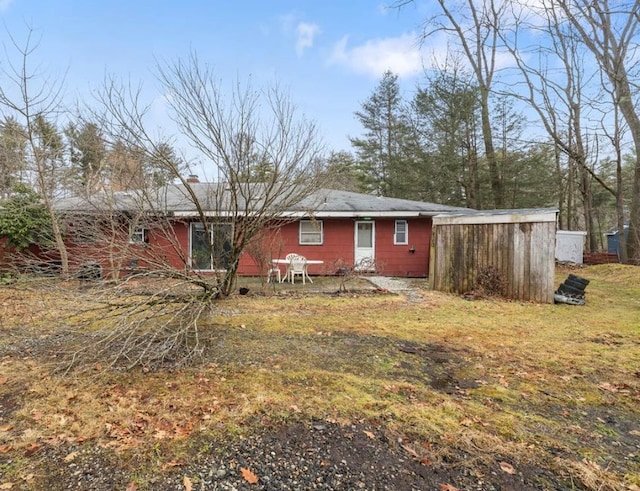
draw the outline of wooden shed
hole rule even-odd
[[[554,303],[554,280],[557,209],[523,209],[519,210],[498,210],[444,214],[433,217],[433,226],[431,243],[429,280],[432,289],[447,292],[463,293],[476,290],[480,279],[492,274],[498,281],[493,282],[500,285],[500,293],[507,298],[545,303]]]

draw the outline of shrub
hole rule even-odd
[[[489,296],[499,296],[504,294],[506,283],[503,273],[494,266],[484,266],[478,273],[476,281],[476,289],[483,294]]]

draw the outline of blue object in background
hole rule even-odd
[[[617,254],[620,258],[620,234],[617,229],[616,231],[609,232],[605,234],[607,237],[607,253]],[[625,244],[628,240],[629,234],[629,227],[625,225],[624,229],[625,237]]]

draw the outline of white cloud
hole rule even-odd
[[[0,0],[0,12],[7,10],[12,2],[12,0]]]
[[[297,38],[296,43],[296,52],[298,56],[302,56],[305,49],[312,47],[314,42],[315,37],[321,32],[318,25],[304,22],[300,22],[297,26],[296,31]]]
[[[346,36],[335,44],[328,63],[346,66],[355,72],[377,78],[383,75],[385,71],[390,70],[401,78],[414,76],[422,71],[422,57],[415,33],[408,33],[399,37],[371,40],[361,45],[353,47],[348,47],[348,37]]]
[[[284,14],[279,16],[279,21],[281,29],[285,33],[290,33],[295,23],[296,19],[296,15],[292,13],[287,13],[289,14]]]

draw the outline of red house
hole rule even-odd
[[[323,260],[323,265],[309,265],[310,274],[334,274],[341,263],[349,265],[361,264],[372,265],[379,274],[390,276],[413,277],[427,277],[429,269],[430,242],[433,216],[463,209],[438,204],[393,198],[379,197],[359,193],[324,189],[317,192],[322,197],[320,205],[310,214],[306,211],[304,202],[290,213],[296,220],[282,225],[279,229],[283,254],[294,252],[313,260]],[[240,271],[243,275],[256,273],[248,257],[242,258]],[[309,201],[316,200],[314,195]]]
[[[257,275],[264,272],[264,264],[291,253],[298,253],[313,261],[323,261],[309,266],[310,275],[337,274],[341,266],[365,265],[363,269],[373,269],[380,275],[411,277],[427,277],[429,270],[430,242],[433,216],[464,209],[439,204],[383,197],[337,190],[321,189],[292,206],[279,210],[271,224],[239,256],[238,275]],[[199,197],[200,211],[181,185],[170,185],[155,196],[171,228],[170,233],[158,226],[149,226],[144,214],[140,214],[140,200],[131,192],[115,193],[108,202],[112,213],[119,213],[129,224],[122,227],[128,236],[112,239],[111,243],[127,242],[114,254],[112,249],[109,255],[120,259],[122,268],[132,268],[151,260],[149,250],[174,267],[204,273],[224,269],[225,255],[239,238],[234,233],[234,223],[224,199],[209,200],[211,189],[221,185],[209,183],[191,183],[191,189]],[[87,251],[93,251],[92,258],[104,268],[113,267],[106,263],[104,248],[99,249],[86,238],[73,240],[73,220],[71,220],[69,255],[81,257],[86,263]],[[74,198],[61,201],[59,209],[86,215],[88,209],[85,201]],[[202,225],[201,216],[207,216],[208,230]],[[211,253],[210,243],[214,244],[215,258]],[[87,228],[76,224],[75,229]]]

